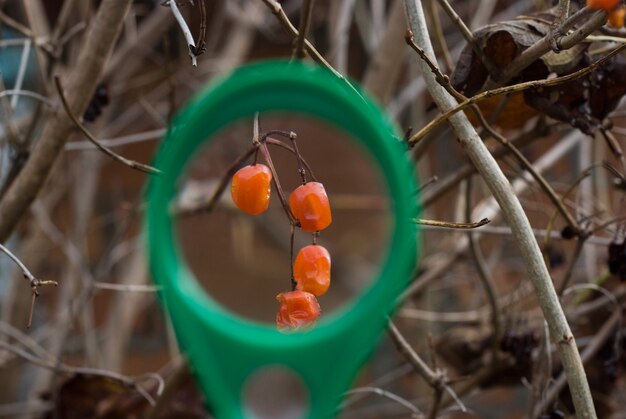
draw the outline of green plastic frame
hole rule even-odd
[[[166,174],[151,177],[148,190],[147,239],[151,271],[156,282],[163,287],[161,295],[181,346],[187,354],[210,406],[218,418],[245,418],[246,414],[241,398],[246,379],[261,367],[275,365],[287,367],[302,379],[308,390],[308,418],[333,417],[338,404],[380,336],[395,300],[410,278],[415,268],[418,249],[418,230],[412,219],[418,215],[415,179],[412,166],[397,131],[381,109],[357,87],[322,68],[302,62],[268,61],[240,68],[225,78],[211,84],[196,96],[174,120],[156,160],[156,166]],[[251,117],[256,113],[290,112],[320,118],[350,135],[366,150],[384,175],[393,213],[393,223],[390,244],[376,280],[361,295],[339,312],[322,317],[314,329],[304,333],[283,334],[269,326],[255,323],[226,310],[203,290],[184,261],[176,239],[175,225],[168,209],[177,192],[179,178],[195,153],[219,131],[245,117]]]

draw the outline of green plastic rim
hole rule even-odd
[[[356,86],[322,68],[302,62],[268,61],[240,68],[225,78],[210,84],[192,100],[174,120],[156,159],[155,166],[166,174],[150,178],[146,227],[151,273],[162,289],[161,296],[172,321],[180,345],[187,354],[211,408],[219,418],[246,418],[241,395],[247,379],[255,370],[270,365],[281,365],[293,371],[307,385],[309,404],[306,416],[313,418],[332,417],[343,393],[347,390],[363,362],[375,346],[397,297],[410,279],[416,265],[418,232],[413,220],[418,214],[418,202],[414,194],[416,186],[413,168],[397,130],[379,107]],[[201,145],[207,144],[217,132],[243,118],[252,117],[257,111],[261,114],[281,112],[296,113],[318,118],[346,133],[365,149],[383,174],[393,216],[390,244],[377,277],[365,291],[337,313],[322,317],[314,329],[305,333],[284,334],[267,325],[257,324],[228,311],[204,291],[184,261],[176,237],[174,221],[168,209],[177,192],[180,177]]]

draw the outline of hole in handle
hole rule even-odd
[[[248,378],[243,391],[243,408],[246,417],[258,419],[300,419],[305,417],[309,409],[309,398],[306,386],[299,376],[286,367],[279,365],[271,365],[256,371]]]

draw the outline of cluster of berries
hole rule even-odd
[[[526,364],[530,362],[533,349],[538,345],[538,339],[532,331],[522,332],[516,333],[511,331],[507,331],[502,338],[500,345],[500,347],[503,352],[510,353],[518,364]]]
[[[608,245],[608,267],[611,274],[615,275],[622,281],[626,281],[626,237],[621,243],[614,241]]]
[[[624,22],[626,15],[626,8],[622,5],[618,6],[621,0],[587,0],[586,4],[590,9],[605,10],[608,14],[608,20],[610,25],[615,28],[620,28],[624,26]]]
[[[83,120],[87,122],[94,122],[97,117],[102,113],[102,108],[109,104],[109,98],[108,89],[106,85],[100,82],[96,88],[96,90],[83,116]]]
[[[316,297],[325,294],[330,285],[331,258],[327,249],[315,243],[315,239],[320,231],[328,227],[332,221],[329,201],[323,184],[315,181],[306,182],[303,175],[303,183],[290,194],[288,202],[289,209],[301,230],[313,233],[314,244],[301,248],[292,264],[292,291],[279,293],[276,297],[280,305],[276,320],[276,324],[279,330],[286,331],[313,326],[320,315],[320,307]],[[262,214],[269,206],[273,175],[272,170],[264,164],[254,163],[238,170],[232,178],[231,189],[232,200],[239,209],[252,215]],[[301,159],[296,147],[294,147],[299,163]]]

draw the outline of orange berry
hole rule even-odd
[[[320,307],[316,298],[313,294],[303,291],[297,290],[295,291],[280,293],[276,297],[280,304],[279,310],[276,319],[276,324],[279,330],[283,331],[288,329],[295,330],[309,326],[313,326],[315,322],[320,316]]]
[[[618,29],[624,27],[624,22],[626,15],[626,7],[622,6],[609,13],[608,20],[611,26]]]
[[[591,9],[602,9],[606,11],[610,11],[616,7],[620,0],[587,0],[586,5]]]
[[[256,164],[243,167],[235,173],[232,179],[231,194],[234,203],[241,210],[253,215],[258,215],[268,209],[270,197],[270,187],[272,176],[270,169],[266,166],[262,164]]]
[[[330,207],[327,195],[323,185],[318,182],[309,182],[300,186],[293,191],[289,198],[289,204],[292,212],[299,221],[301,225],[301,229],[308,232],[313,232],[323,230],[331,224],[332,220]]]
[[[297,254],[294,265],[294,278],[296,282],[296,290],[306,291],[318,297],[326,293],[330,285],[330,278],[331,260],[329,252],[324,247],[317,245],[310,245],[301,249]]]

